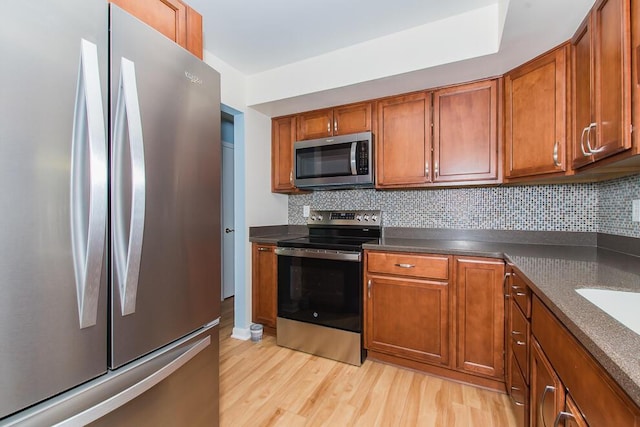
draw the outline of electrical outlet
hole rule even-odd
[[[310,206],[306,205],[304,205],[303,208],[303,216],[304,218],[308,218],[310,214]]]
[[[640,222],[640,199],[636,199],[638,200],[633,200],[632,205],[632,221],[635,222]]]

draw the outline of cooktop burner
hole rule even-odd
[[[364,210],[360,211],[311,211],[307,221],[309,236],[279,241],[277,245],[283,247],[316,248],[339,250],[360,251],[364,243],[377,243],[381,235],[381,210]]]

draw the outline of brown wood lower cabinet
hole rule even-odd
[[[408,278],[369,276],[368,281],[370,288],[368,303],[367,330],[366,341],[369,349],[408,358],[413,360],[448,365],[449,361],[449,283]]]
[[[484,258],[456,257],[444,255],[365,251],[365,345],[369,352],[369,357],[421,370],[457,380],[504,391],[504,308],[502,282],[505,264],[500,260]]]
[[[274,251],[276,245],[253,243],[252,248],[252,321],[263,325],[266,333],[275,333],[277,312],[277,256]]]
[[[532,427],[558,425],[587,426],[617,426],[640,427],[640,409],[612,379],[586,350],[545,306],[538,298],[533,297],[531,323],[533,334],[531,352],[531,423]]]
[[[502,260],[482,258],[466,258],[455,257],[456,271],[456,309],[455,314],[457,326],[457,337],[456,348],[457,360],[456,367],[467,372],[492,377],[501,380],[504,376],[504,312],[503,281],[505,266]]]

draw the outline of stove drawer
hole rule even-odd
[[[366,251],[368,273],[374,273],[387,274],[446,280],[449,278],[449,271],[450,257],[441,255],[419,254],[384,252],[372,252]]]

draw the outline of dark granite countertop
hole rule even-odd
[[[306,226],[292,225],[277,225],[275,226],[268,226],[250,227],[249,234],[249,241],[253,243],[270,244],[276,244],[279,240],[291,239],[301,237],[308,235],[308,231]]]
[[[592,246],[528,244],[421,238],[385,237],[377,244],[366,244],[364,249],[377,250],[433,253],[500,258],[512,263],[530,282],[534,291],[636,403],[640,406],[640,336],[623,325],[577,293],[576,288],[599,288],[640,292],[640,257]]]

